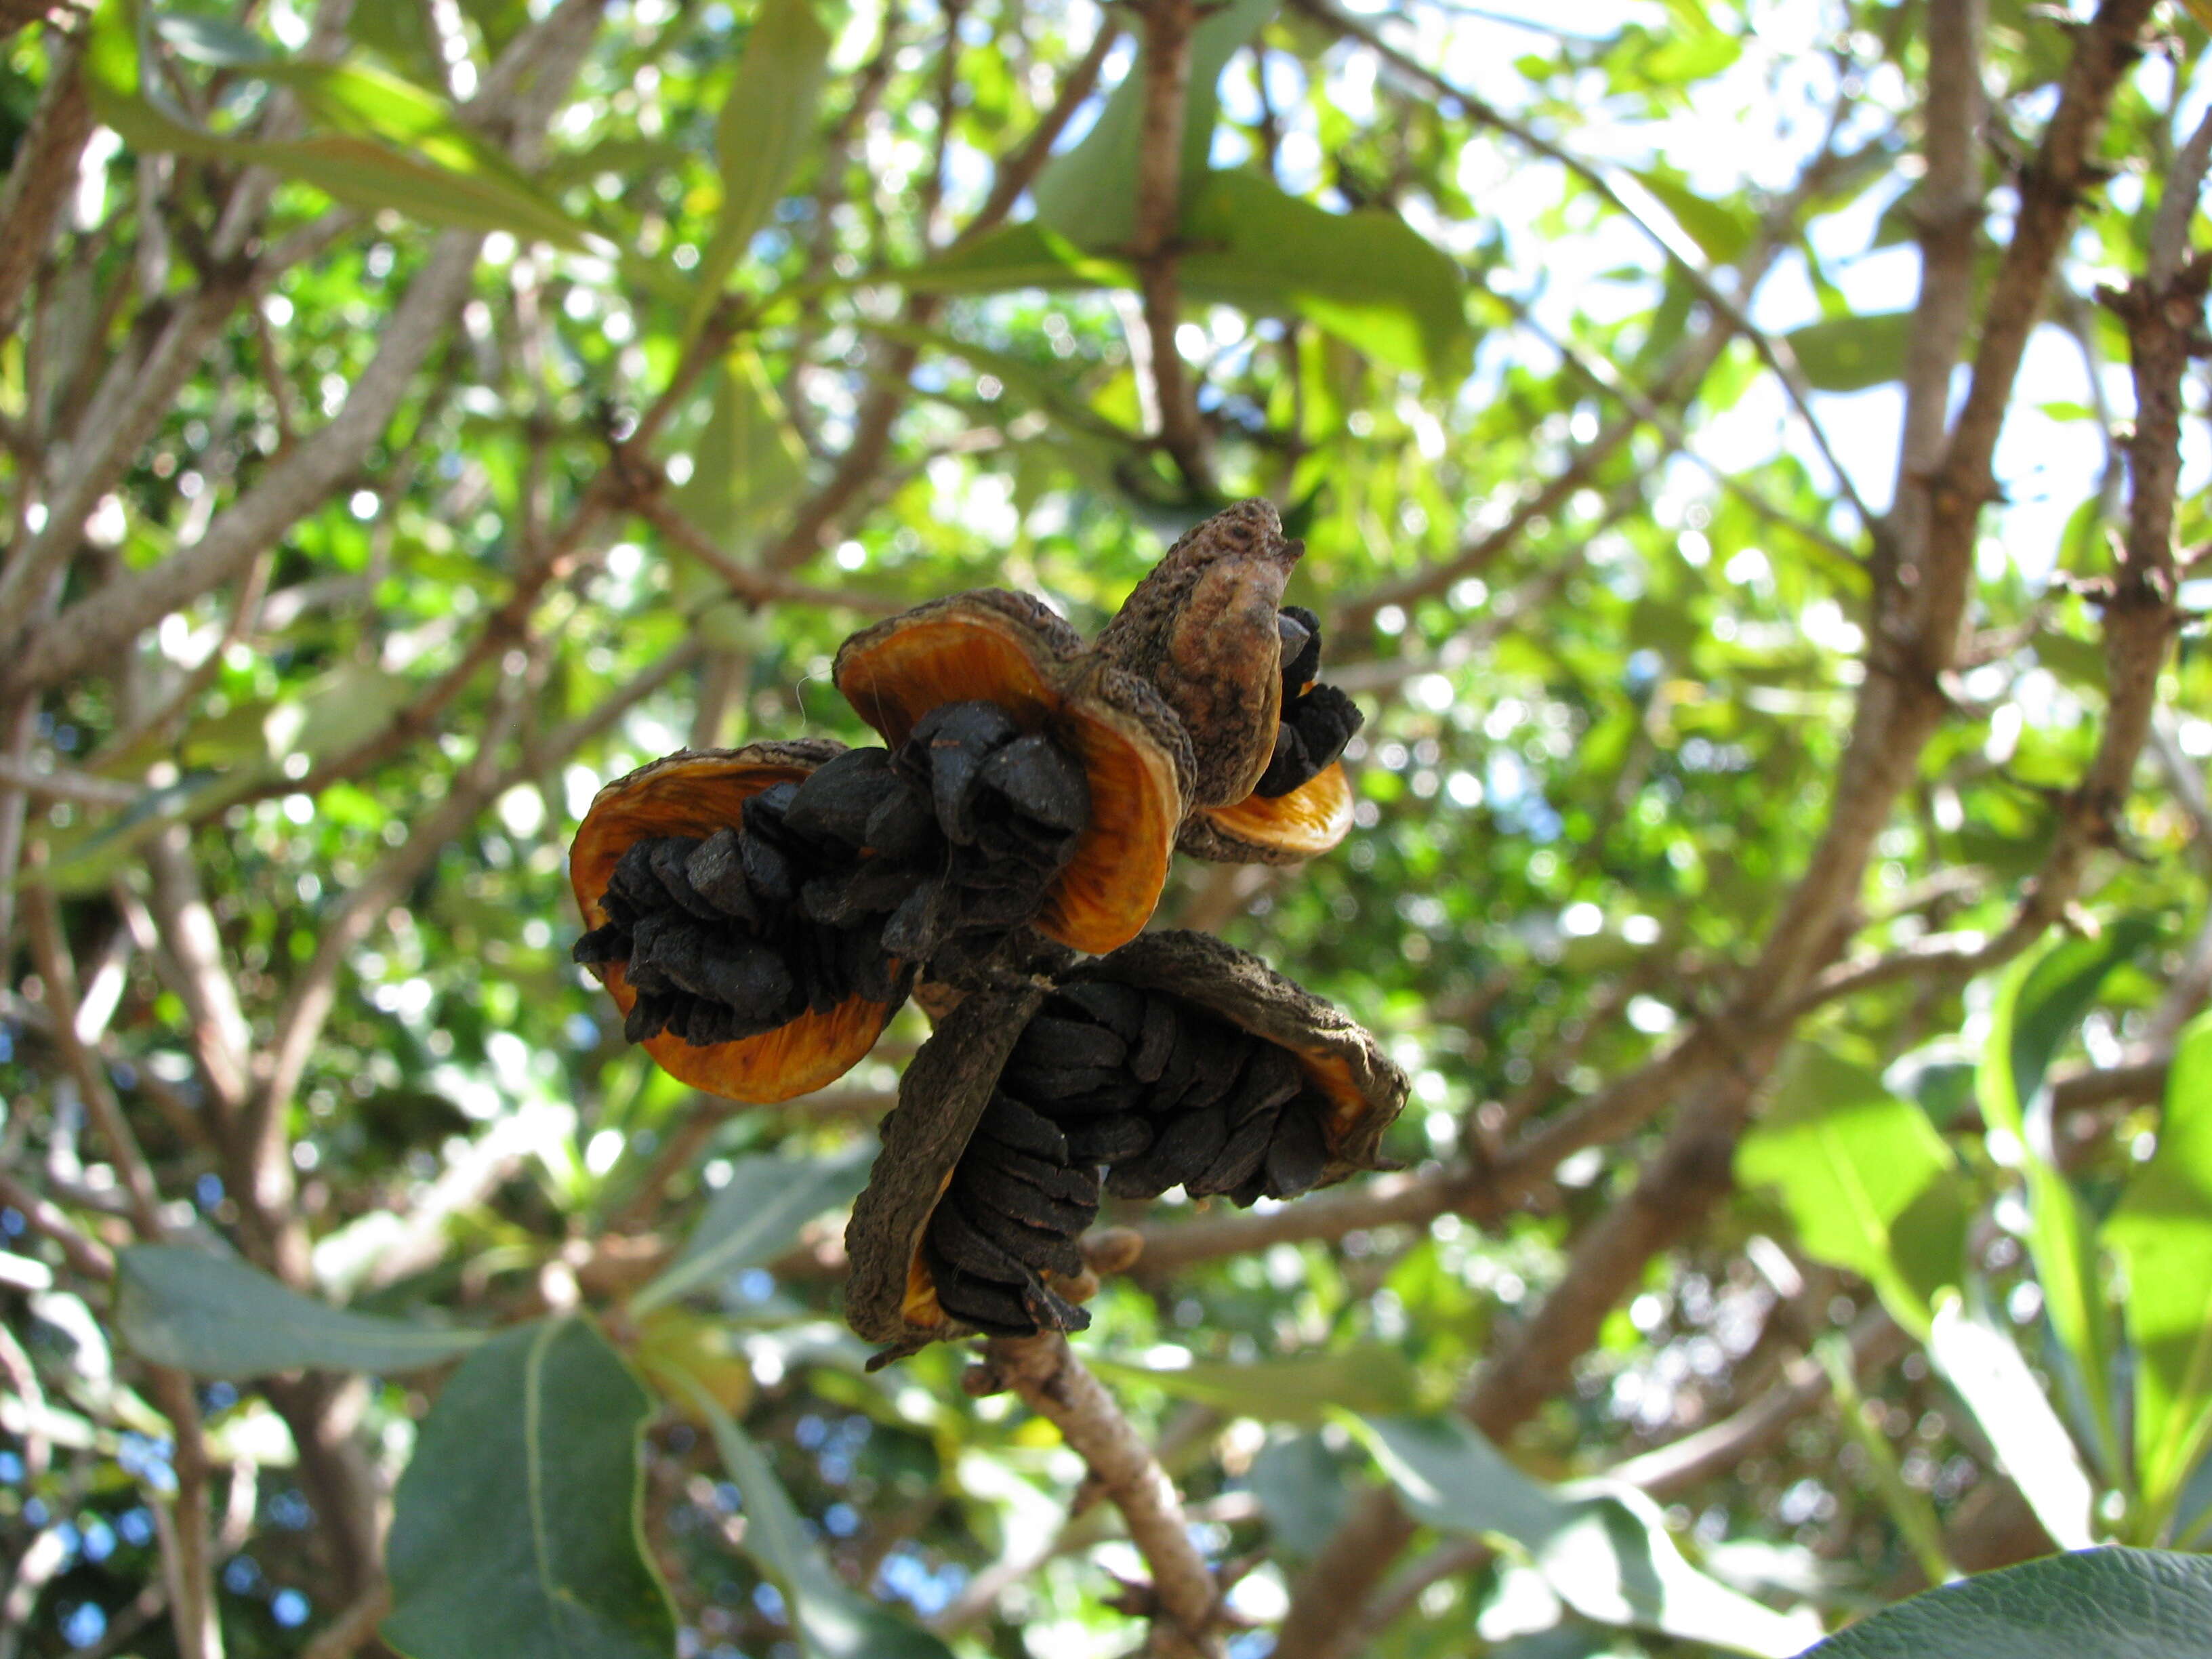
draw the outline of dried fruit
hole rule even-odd
[[[986,901],[988,884],[975,878],[946,915],[931,915],[924,900],[905,924],[922,936],[975,917],[1002,927],[1026,919],[1040,932],[1081,951],[1107,951],[1138,933],[1157,904],[1194,774],[1190,738],[1152,686],[1084,648],[1074,630],[1038,600],[1001,590],[979,590],[922,606],[852,636],[837,653],[835,682],[854,708],[907,763],[908,738],[926,734],[933,806],[952,841],[1018,861],[1024,848],[977,823],[968,843],[969,790],[985,787],[1037,823],[1063,826],[1074,839],[1065,861],[1048,873],[1031,860],[1042,892],[1012,883]],[[1080,768],[1088,818],[1075,829],[1074,792],[1059,757]],[[994,706],[1005,726],[980,712]]]
[[[1406,1098],[1407,1079],[1359,1026],[1253,957],[1205,934],[1163,932],[1073,969],[1059,985],[975,994],[950,1013],[910,1066],[884,1130],[884,1150],[848,1228],[848,1318],[864,1336],[890,1344],[884,1359],[951,1335],[1082,1329],[1089,1317],[1064,1291],[1082,1265],[1075,1242],[1096,1214],[1101,1187],[1123,1197],[1152,1198],[1179,1184],[1194,1196],[1219,1194],[1241,1205],[1285,1197],[1376,1164],[1379,1138]]]
[[[803,883],[836,855],[833,843],[811,844],[789,834],[788,814],[809,781],[841,755],[842,744],[816,739],[672,755],[610,783],[596,796],[571,848],[571,881],[587,928],[574,954],[598,975],[627,1018],[625,1029],[672,1076],[707,1091],[751,1103],[785,1100],[831,1082],[866,1053],[905,994],[911,970],[885,956],[865,918],[848,927],[813,921],[799,902]]]
[[[1191,733],[1199,769],[1192,814],[1180,833],[1179,847],[1198,857],[1229,861],[1294,862],[1333,848],[1351,828],[1352,800],[1337,757],[1362,720],[1358,710],[1338,689],[1317,683],[1322,643],[1318,620],[1310,610],[1280,606],[1285,582],[1304,550],[1304,543],[1285,539],[1276,511],[1265,501],[1249,499],[1188,532],[1133,592],[1098,641],[1100,653],[1155,684]]]

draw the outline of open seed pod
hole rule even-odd
[[[781,920],[770,926],[757,915],[757,887],[747,888],[745,875],[766,849],[747,842],[748,805],[782,786],[800,784],[844,749],[832,739],[757,743],[736,750],[679,751],[606,785],[595,798],[570,848],[571,882],[588,931],[576,949],[624,1012],[629,1030],[666,1072],[694,1087],[736,1100],[768,1103],[805,1094],[835,1079],[867,1053],[903,997],[910,974],[877,949],[866,964],[828,964]],[[768,958],[769,941],[784,952],[807,951],[796,975],[803,1012],[764,1030],[705,1042],[740,1025],[734,1012],[716,1011],[713,1030],[689,989],[708,974],[745,981],[747,975],[791,974]],[[657,965],[641,1009],[635,896],[648,883],[661,912],[643,920],[653,932],[682,933],[691,959],[678,969],[684,989],[666,981]]]
[[[884,1151],[848,1225],[848,1320],[864,1337],[889,1345],[878,1363],[949,1337],[1083,1328],[1089,1318],[1060,1292],[1084,1268],[1077,1240],[1096,1215],[1101,1192],[1150,1199],[1176,1185],[1248,1206],[1262,1196],[1284,1199],[1378,1164],[1379,1139],[1407,1095],[1407,1079],[1357,1024],[1249,955],[1202,933],[1148,933],[1108,957],[1078,967],[1048,991],[1037,986],[971,996],[947,1018],[910,1066],[884,1128]]]
[[[1227,806],[1249,796],[1270,763],[1280,722],[1283,641],[1277,620],[1287,577],[1304,551],[1304,543],[1285,539],[1278,514],[1268,502],[1255,498],[1237,503],[1184,534],[1133,592],[1098,640],[1099,653],[1158,689],[1191,735],[1197,769],[1193,807]]]
[[[928,604],[855,635],[839,650],[835,681],[854,710],[911,763],[918,748],[935,752],[954,744],[933,732],[931,717],[972,724],[995,707],[1023,738],[1047,739],[1054,752],[1079,764],[1088,796],[1085,816],[1066,861],[1052,874],[1031,916],[999,918],[1011,926],[1024,920],[1041,933],[1086,953],[1109,951],[1138,933],[1157,905],[1194,775],[1189,737],[1153,687],[1085,650],[1075,631],[1037,599],[1002,590],[978,590]],[[939,818],[956,817],[961,807],[939,783]],[[908,746],[920,726],[926,744]]]
[[[1185,534],[1133,592],[1098,641],[1100,653],[1154,683],[1191,732],[1200,769],[1193,811],[1180,832],[1179,847],[1195,856],[1220,861],[1289,863],[1331,849],[1352,827],[1352,796],[1337,758],[1362,721],[1358,711],[1340,690],[1318,682],[1322,641],[1318,620],[1310,611],[1280,605],[1286,577],[1304,550],[1302,543],[1285,539],[1273,506],[1256,499],[1238,503]]]

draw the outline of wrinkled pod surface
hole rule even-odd
[[[1357,1024],[1251,957],[1205,934],[1162,932],[1077,969],[1056,983],[971,996],[949,1015],[910,1066],[884,1129],[884,1150],[848,1228],[848,1319],[862,1335],[888,1346],[879,1362],[949,1336],[1083,1329],[1089,1316],[1061,1292],[1084,1267],[1077,1240],[1095,1218],[1103,1194],[1149,1200],[1175,1187],[1247,1206],[1263,1197],[1286,1199],[1378,1164],[1379,1139],[1406,1099],[1407,1079]]]
[[[625,1032],[683,1080],[743,1100],[778,1101],[822,1085],[860,1058],[921,971],[961,984],[987,980],[1027,924],[1090,950],[1110,948],[1144,925],[1164,882],[1188,763],[1188,744],[1155,695],[1080,656],[1080,642],[1048,611],[1019,596],[982,593],[939,602],[854,637],[839,659],[863,713],[884,730],[892,747],[851,749],[823,741],[671,756],[602,790],[578,834],[571,869],[587,928],[573,953],[605,981],[625,1013]]]
[[[1185,533],[1131,594],[1099,639],[1099,654],[1153,685],[1191,733],[1198,772],[1189,814],[1178,844],[1194,855],[1218,860],[1292,862],[1331,849],[1350,829],[1353,801],[1338,758],[1363,718],[1342,691],[1319,682],[1322,632],[1313,611],[1281,605],[1286,579],[1304,553],[1304,543],[1285,538],[1274,507],[1257,498],[1236,504]]]

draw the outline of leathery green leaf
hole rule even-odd
[[[2182,1485],[2212,1440],[2212,1013],[2198,1017],[2176,1043],[2154,1154],[2133,1176],[2101,1233],[2126,1277],[2122,1316],[2135,1354],[2135,1454],[2146,1543],[2173,1517]]]
[[[520,1326],[487,1344],[452,1376],[421,1426],[413,1455],[398,1488],[388,1550],[393,1605],[380,1633],[410,1659],[477,1659],[494,1653],[521,1659],[666,1659],[676,1642],[674,1613],[644,1546],[640,1436],[653,1407],[646,1391],[591,1323],[571,1316]]]

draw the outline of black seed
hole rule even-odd
[[[866,824],[866,845],[881,857],[907,863],[930,857],[941,844],[941,836],[927,793],[904,779],[898,779],[888,796],[872,811]]]
[[[611,923],[585,933],[572,946],[572,960],[580,964],[590,965],[626,960],[631,951],[629,931]]]
[[[927,1240],[944,1261],[964,1272],[1000,1283],[1018,1285],[1028,1278],[1033,1271],[1010,1252],[978,1232],[967,1218],[963,1202],[949,1200],[939,1202],[931,1217],[927,1230]]]
[[[1217,1106],[1182,1114],[1162,1125],[1146,1160],[1157,1162],[1184,1182],[1202,1176],[1225,1148],[1231,1133],[1225,1110]]]
[[[1285,702],[1315,678],[1319,668],[1322,647],[1318,620],[1313,612],[1302,607],[1288,606],[1279,611],[1278,629],[1281,647],[1281,674],[1285,687]]]
[[[1135,1113],[1118,1113],[1085,1119],[1068,1127],[1064,1141],[1071,1159],[1112,1164],[1146,1153],[1155,1139],[1154,1126],[1150,1119]]]
[[[1097,1201],[1095,1195],[1085,1203],[1054,1198],[1027,1181],[977,1157],[973,1148],[955,1171],[950,1190],[961,1194],[971,1207],[980,1205],[1042,1230],[1072,1237],[1086,1229],[1096,1218]],[[1091,1177],[1095,1194],[1096,1177]]]
[[[659,838],[647,838],[632,843],[621,855],[609,878],[609,893],[619,895],[641,911],[661,908],[664,892],[653,869],[653,854]]]
[[[1060,1068],[1082,1066],[1121,1070],[1127,1059],[1127,1045],[1122,1039],[1104,1027],[1085,1021],[1071,1021],[1041,1014],[1032,1018],[1014,1049],[1015,1057],[1026,1065]]]
[[[1144,994],[1129,986],[1109,981],[1093,981],[1060,986],[1048,1000],[1047,1006],[1063,1018],[1085,1017],[1115,1032],[1127,1043],[1136,1043],[1144,1028],[1146,1005]]]
[[[1087,1310],[1066,1300],[1040,1280],[1033,1279],[1024,1287],[1023,1304],[1040,1328],[1066,1332],[1079,1331],[1088,1328],[1091,1318]]]
[[[994,1092],[977,1127],[977,1133],[1014,1149],[1062,1165],[1070,1161],[1068,1140],[1057,1126],[1014,1097],[1003,1092]]]
[[[638,995],[625,1019],[624,1036],[631,1042],[642,1042],[659,1034],[667,1025],[669,1015],[673,1012],[677,1000],[673,995],[642,994]]]
[[[805,883],[800,891],[800,908],[812,921],[836,927],[850,927],[867,915],[887,915],[896,910],[923,878],[919,873],[879,858],[866,860],[852,869],[817,877]]]
[[[929,1240],[924,1239],[924,1259],[930,1270],[939,1303],[949,1314],[993,1335],[1024,1335],[1034,1334],[1038,1328],[1018,1289],[969,1274],[945,1260]]]
[[[670,964],[687,967],[697,950],[690,921],[674,913],[662,909],[641,917],[635,931],[626,977],[641,993],[664,993],[675,988]]]
[[[739,837],[736,830],[725,826],[706,839],[691,854],[686,865],[686,876],[693,889],[726,915],[749,925],[757,925],[762,915],[744,878]]]
[[[792,836],[811,842],[830,838],[856,848],[868,844],[867,827],[871,816],[899,786],[891,771],[888,750],[872,747],[847,750],[823,764],[799,784],[784,815],[785,827]]]
[[[1233,1085],[1254,1042],[1249,1035],[1212,1019],[1183,1019],[1178,1047],[1188,1042],[1194,1051],[1191,1082],[1176,1103],[1178,1109],[1187,1110],[1210,1106],[1223,1097]]]
[[[1017,810],[1042,824],[1069,833],[1079,831],[1090,822],[1091,804],[1088,781],[1079,763],[1048,738],[1035,734],[1013,739],[992,755],[981,769],[981,782],[1000,793]]]
[[[1165,995],[1153,994],[1145,997],[1140,1034],[1128,1063],[1133,1074],[1148,1083],[1160,1082],[1177,1042],[1180,1024],[1175,1002]]]
[[[1103,1184],[1105,1192],[1120,1199],[1148,1201],[1158,1198],[1178,1182],[1176,1177],[1146,1158],[1115,1165],[1106,1175]]]
[[[763,1018],[782,1011],[792,994],[793,982],[789,969],[773,950],[748,936],[738,935],[713,939],[700,954],[696,966],[679,982],[687,989],[750,1015]]]
[[[762,833],[781,841],[789,838],[786,824],[787,812],[798,793],[799,784],[788,780],[774,785],[746,799],[742,806],[742,822],[747,834]]]
[[[761,828],[749,820],[738,851],[746,884],[757,899],[766,905],[781,908],[793,905],[797,897],[797,874],[788,857]]]
[[[893,955],[917,963],[929,962],[945,934],[950,915],[949,895],[944,882],[926,879],[903,901],[885,922],[882,936],[884,948]]]
[[[1316,1094],[1307,1094],[1284,1109],[1265,1160],[1267,1195],[1279,1199],[1294,1197],[1313,1188],[1325,1170],[1328,1156],[1322,1115],[1328,1109],[1327,1103]]]
[[[686,866],[689,859],[702,843],[696,837],[665,837],[654,842],[651,857],[652,871],[666,899],[685,912],[705,920],[722,921],[720,908],[696,890],[688,877]]]
[[[1047,1195],[1066,1204],[1097,1206],[1099,1185],[1096,1170],[1067,1167],[1017,1150],[995,1140],[972,1143],[961,1167],[1000,1171],[1032,1185]]]
[[[939,706],[918,723],[907,747],[910,764],[926,765],[938,824],[949,839],[963,845],[974,837],[973,798],[982,765],[994,751],[1017,735],[1017,728],[1008,713],[994,702],[973,701]]]
[[[1121,1067],[1065,1066],[1052,1062],[1032,1063],[1017,1051],[1001,1076],[1005,1085],[1016,1095],[1054,1116],[1058,1115],[1048,1103],[1127,1081]]]
[[[979,1233],[1012,1255],[1015,1259],[1040,1272],[1048,1270],[1073,1275],[1084,1270],[1082,1253],[1072,1237],[1029,1225],[994,1208],[967,1200],[963,1218]]]
[[[1124,1080],[1090,1089],[1073,1095],[1036,1103],[1045,1115],[1065,1126],[1073,1126],[1091,1118],[1140,1109],[1145,1104],[1145,1085],[1133,1080]]]
[[[1287,1050],[1265,1041],[1257,1042],[1225,1103],[1231,1124],[1241,1123],[1255,1114],[1272,1114],[1305,1087],[1305,1074]]]
[[[1261,1171],[1280,1120],[1278,1110],[1262,1110],[1245,1118],[1234,1130],[1221,1152],[1200,1176],[1185,1182],[1186,1191],[1193,1197],[1232,1192]]]

